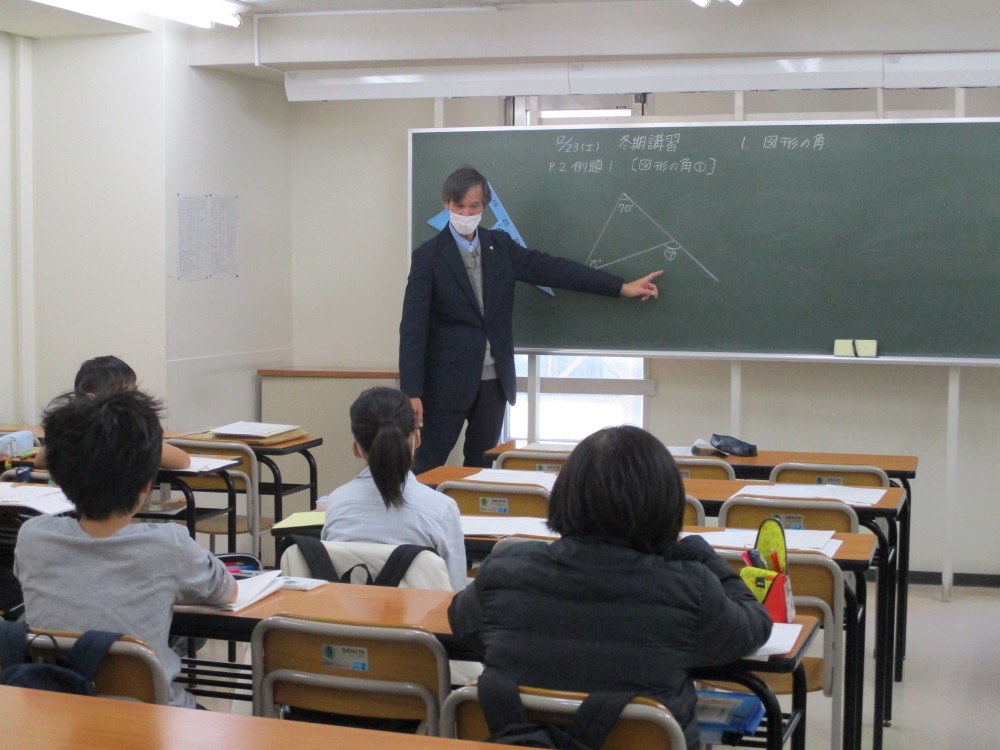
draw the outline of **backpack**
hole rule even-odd
[[[527,717],[516,683],[488,668],[480,675],[477,685],[479,698],[490,732],[489,743],[561,750],[599,750],[608,734],[624,708],[634,697],[633,693],[611,692],[596,692],[589,694],[579,707],[568,725],[564,727],[533,723]]]
[[[365,585],[396,587],[406,574],[413,560],[424,551],[436,552],[432,547],[409,544],[398,545],[389,555],[377,576],[373,577],[366,563],[358,563],[342,574],[337,572],[323,543],[315,537],[294,535],[290,538],[298,547],[310,570],[312,577],[334,582],[352,583],[352,576],[355,570],[361,569],[365,576]]]
[[[94,680],[101,664],[111,646],[122,634],[104,631],[92,630],[83,633],[69,651],[66,658],[53,661],[34,661],[30,649],[27,624],[23,622],[0,622],[0,685],[6,685],[82,695],[97,696]],[[49,638],[55,647],[55,638],[48,634],[32,636],[32,641],[37,637]]]

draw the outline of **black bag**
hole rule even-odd
[[[598,750],[626,705],[636,694],[616,692],[593,692],[583,701],[568,725],[564,727],[529,722],[517,686],[512,680],[487,668],[480,676],[477,685],[480,702],[491,734],[487,741],[491,743],[560,750]]]
[[[370,569],[365,563],[359,563],[342,574],[338,574],[323,543],[318,539],[308,536],[292,535],[292,542],[297,545],[310,570],[312,577],[333,582],[351,583],[353,571],[360,568],[366,575],[365,585],[370,585],[394,587],[398,585],[408,570],[413,560],[423,551],[437,552],[432,548],[424,546],[407,544],[397,546],[390,554],[376,577],[372,577]]]
[[[97,695],[94,679],[107,652],[121,634],[94,630],[83,633],[72,647],[64,660],[58,658],[53,661],[33,661],[27,631],[27,625],[22,622],[0,622],[0,684],[20,687],[91,696]],[[33,636],[49,638],[55,643],[51,635],[44,634]]]

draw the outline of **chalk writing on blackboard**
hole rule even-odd
[[[600,231],[585,262],[590,267],[603,269],[618,263],[649,253],[659,251],[667,262],[674,262],[680,252],[696,264],[700,269],[714,281],[719,282],[718,278],[668,231],[627,194],[623,192],[617,200]],[[640,215],[650,222],[663,237],[663,241],[637,250],[617,250],[611,255],[605,250],[598,256],[598,249],[609,226],[618,218],[635,214]]]

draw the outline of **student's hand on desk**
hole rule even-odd
[[[423,424],[423,407],[421,398],[411,398],[410,400],[416,420],[416,424],[418,428],[422,428]]]
[[[631,298],[639,297],[643,302],[650,297],[658,298],[658,288],[652,280],[663,274],[663,270],[659,270],[651,273],[637,280],[623,284],[619,296]]]

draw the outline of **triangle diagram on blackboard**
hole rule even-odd
[[[718,282],[718,278],[660,224],[625,192],[618,197],[593,246],[584,264],[594,268],[606,269],[627,260],[651,253],[661,254],[666,261],[671,262],[682,256],[692,261],[712,280]]]

